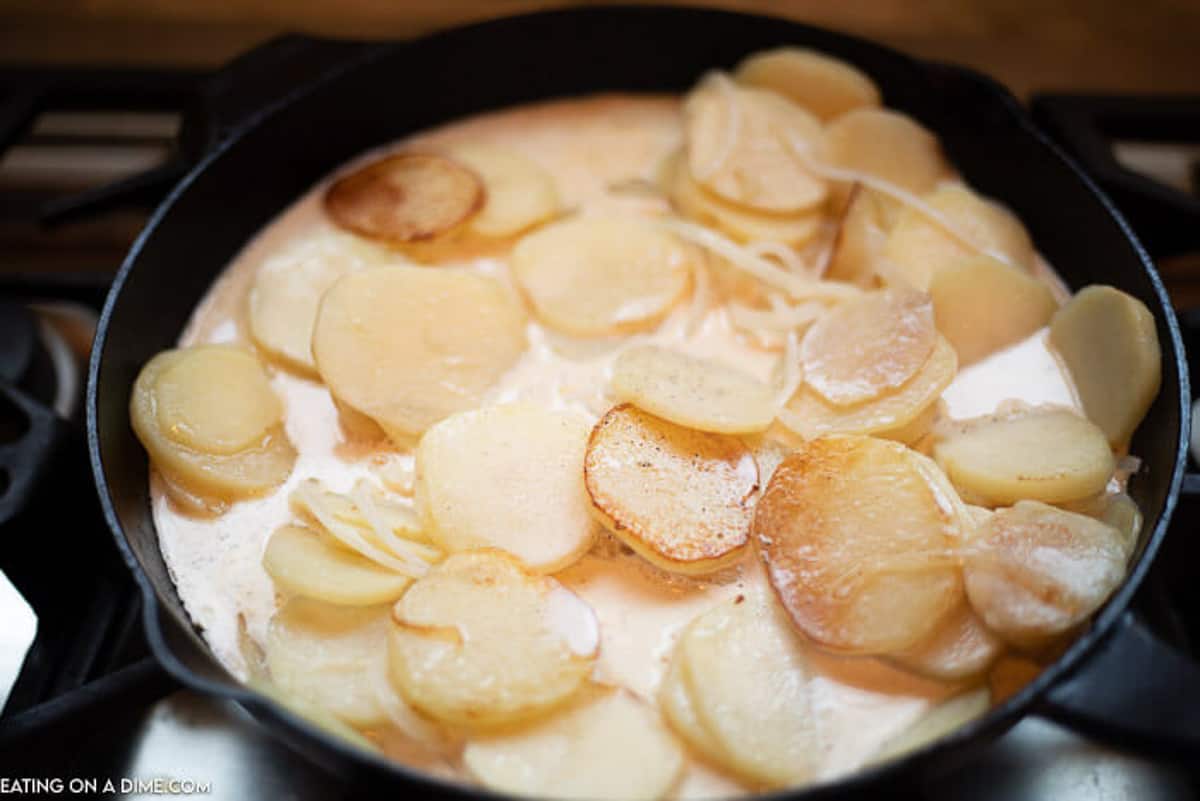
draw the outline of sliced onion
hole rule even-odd
[[[776,400],[777,406],[783,407],[788,403],[798,390],[803,380],[803,373],[801,367],[799,349],[799,336],[796,330],[792,329],[787,334],[784,352],[781,357],[780,384]]]

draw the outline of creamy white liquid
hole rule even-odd
[[[278,599],[260,560],[269,534],[292,519],[287,497],[299,481],[315,477],[334,491],[347,491],[359,478],[377,476],[380,466],[412,459],[388,444],[350,441],[340,432],[336,410],[324,385],[277,369],[271,381],[286,406],[286,429],[300,456],[288,481],[268,497],[237,503],[225,514],[212,520],[185,516],[170,504],[157,477],[153,481],[153,509],[162,551],[187,609],[220,660],[238,675],[246,677],[248,667],[239,646],[238,616],[252,638],[262,643]],[[681,141],[677,100],[616,97],[561,102],[487,115],[420,136],[411,144],[444,147],[466,142],[494,144],[521,152],[554,174],[565,205],[584,214],[637,213],[662,201],[608,190],[609,185],[635,178],[652,179],[657,163]],[[595,610],[601,642],[596,678],[621,685],[653,701],[680,630],[723,598],[767,590],[764,575],[752,552],[738,565],[704,580],[667,576],[622,550],[604,533],[591,553],[556,576]],[[830,778],[855,769],[887,740],[956,688],[914,677],[879,660],[841,658],[814,651],[812,692],[823,746],[818,778]],[[490,393],[488,404],[520,399],[556,408],[573,408],[594,419],[612,403],[606,394],[611,365],[621,343],[569,341],[530,322],[528,352]],[[238,255],[198,309],[179,343],[249,342],[245,317],[246,295],[256,269],[266,261],[341,236],[320,210],[321,185],[282,214]],[[1070,385],[1039,334],[960,373],[944,395],[951,417],[962,418],[987,413],[1009,399],[1077,406]],[[780,356],[737,335],[722,309],[697,310],[685,303],[644,339],[720,360],[769,381]],[[681,798],[726,796],[748,790],[693,759],[675,794]],[[440,269],[471,269],[508,280],[504,259],[488,258]],[[410,746],[393,735],[381,738],[389,754],[422,765]]]

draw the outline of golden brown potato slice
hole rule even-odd
[[[943,681],[957,681],[980,675],[990,667],[1003,651],[1003,644],[981,621],[964,598],[960,605],[931,637],[913,647],[892,656],[892,661],[915,672]]]
[[[991,695],[987,687],[981,687],[953,697],[936,705],[920,717],[913,725],[886,741],[870,762],[875,763],[884,762],[918,750],[942,738],[973,720],[986,714],[991,705]]]
[[[933,300],[935,321],[939,332],[949,340],[956,350],[961,365],[967,366],[1007,346],[1023,340],[1048,323],[1058,306],[1047,285],[1029,275],[986,256],[977,256],[938,271],[931,280],[929,291]]]
[[[848,63],[811,49],[795,47],[782,47],[752,54],[739,63],[733,75],[739,83],[774,91],[816,115],[822,121],[827,122],[855,108],[879,106],[881,101],[880,91],[873,81],[864,73]]]
[[[511,254],[512,275],[534,308],[535,314],[546,324],[565,333],[582,336],[599,336],[639,331],[655,326],[687,292],[696,256],[693,250],[647,221],[630,218],[578,217],[549,225],[521,239]]]
[[[682,676],[698,722],[711,736],[715,749],[710,755],[718,764],[758,784],[776,787],[794,785],[811,780],[821,755],[817,718],[810,696],[808,669],[800,641],[772,597],[752,597],[741,602],[727,601],[691,622],[678,643]]]
[[[688,173],[702,186],[724,200],[761,212],[787,214],[812,210],[823,202],[827,193],[826,184],[806,167],[793,149],[793,139],[811,149],[819,148],[822,135],[821,122],[812,114],[777,94],[766,90],[737,86],[726,75],[713,74],[701,82],[686,98],[684,109]]]
[[[969,243],[963,241],[916,208],[905,208],[888,237],[883,255],[910,285],[919,289],[929,289],[933,277],[943,270],[960,264],[978,255],[991,255],[1016,269],[1031,270],[1035,260],[1033,244],[1022,223],[1006,208],[977,194],[961,184],[948,184],[940,187],[926,198],[929,205],[943,216]]]
[[[261,495],[282,483],[290,473],[297,454],[282,428],[282,406],[271,390],[266,376],[252,355],[229,346],[204,346],[161,352],[143,367],[135,383],[130,403],[131,425],[158,470],[164,475],[171,495],[184,509],[196,513],[217,513],[237,499]],[[240,443],[249,443],[232,452],[210,452],[194,445],[213,446],[222,451]],[[167,410],[160,409],[160,385],[166,387]],[[189,395],[189,387],[198,388],[198,394]]]
[[[853,406],[836,406],[827,402],[809,388],[802,388],[779,414],[779,422],[798,435],[808,439],[830,433],[849,434],[876,434],[908,443],[915,441],[925,434],[933,420],[929,419],[909,430],[905,429],[927,413],[934,413],[937,401],[956,374],[957,362],[954,350],[944,337],[938,336],[932,353],[915,375],[894,392]]]
[[[376,160],[336,179],[326,191],[324,201],[326,212],[341,227],[366,238],[396,245],[426,241],[450,232],[478,212],[484,204],[485,194],[481,180],[471,169],[453,160],[430,153],[401,153]]]
[[[463,762],[468,772],[488,789],[523,797],[592,800],[660,799],[670,790],[684,766],[682,750],[661,721],[655,710],[626,690],[596,685],[582,692],[564,708],[525,726],[469,741],[463,753]]]
[[[551,218],[559,211],[560,204],[558,192],[552,176],[536,164],[518,153],[490,146],[474,145],[457,148],[452,153],[453,158],[473,170],[483,181],[485,198],[482,208],[468,223],[470,230],[486,237],[507,237],[515,235]]]
[[[800,354],[807,386],[834,406],[850,406],[871,400],[908,382],[929,359],[937,340],[932,304],[927,294],[898,288],[870,292],[841,304],[813,324],[801,343]]]
[[[412,581],[410,577],[385,568],[348,549],[339,546],[310,529],[293,525],[279,527],[269,538],[263,557],[263,566],[279,591],[289,594],[340,605],[359,606],[373,605],[397,600]]]
[[[990,629],[1017,646],[1032,646],[1071,630],[1099,608],[1123,580],[1125,573],[1126,551],[1121,532],[1098,520],[1033,501],[1023,501],[994,513],[971,540],[963,555],[964,580],[970,603]]]
[[[949,176],[950,170],[935,136],[908,116],[895,111],[870,107],[855,109],[840,116],[828,125],[825,138],[826,156],[832,164],[876,177],[910,192],[921,194],[932,190],[939,181]]]
[[[754,501],[758,491],[758,470],[749,449],[735,437],[698,431],[678,426],[624,403],[610,410],[593,429],[584,462],[585,483],[595,511],[605,526],[642,557],[666,571],[693,574],[707,573],[725,567],[740,558],[747,546]]]
[[[589,676],[598,650],[599,632],[594,613],[582,600],[551,578],[532,573],[514,557],[498,550],[482,549],[453,554],[410,587],[392,611],[393,625],[389,646],[389,673],[392,683],[411,704],[438,720],[475,728],[517,722],[548,711],[574,694]]]
[[[1115,471],[1115,462],[1103,431],[1070,409],[1047,407],[1027,407],[945,426],[934,446],[934,456],[961,494],[973,502],[988,506],[1008,505],[1025,498],[1054,503],[1081,499],[1102,491]]]
[[[1111,445],[1117,449],[1125,446],[1157,395],[1161,380],[1161,353],[1153,315],[1142,302],[1119,290],[1106,286],[1090,286],[1080,291],[1059,310],[1051,324],[1050,341],[1066,365],[1088,417],[1104,431]]]
[[[574,414],[521,403],[481,408],[455,415],[428,429],[417,448],[417,505],[426,519],[433,540],[451,552],[486,546],[507,550],[536,572],[553,573],[571,564],[587,551],[593,540],[594,523],[582,478],[584,454],[591,429],[586,420]]]
[[[910,451],[898,443],[858,436],[808,440],[780,464],[759,501],[753,524],[753,536],[772,585],[796,626],[815,642],[835,651],[858,654],[889,654],[906,650],[931,636],[962,600],[962,588],[955,549],[959,522],[940,501]]]
[[[886,213],[879,197],[872,191],[856,183],[851,189],[840,219],[825,277],[830,280],[844,281],[868,288],[874,287],[878,281],[876,270],[887,239],[886,224]]]
[[[484,394],[525,350],[525,314],[518,301],[495,279],[465,272],[446,272],[417,267],[396,266],[370,269],[344,276],[324,296],[314,329],[313,354],[321,376],[336,399],[378,423],[391,438],[403,442],[451,414],[478,406]]]
[[[629,402],[652,414],[682,426],[718,433],[751,433],[764,430],[774,421],[777,406],[773,388],[749,375],[711,360],[698,358],[658,346],[644,345],[624,350],[613,364],[611,391],[616,400]]]

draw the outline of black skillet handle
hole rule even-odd
[[[11,441],[0,440],[0,527],[22,512],[32,499],[42,479],[61,453],[63,444],[70,436],[71,426],[53,411],[5,381],[0,381],[0,409],[5,419],[1,423],[11,426],[16,435]]]

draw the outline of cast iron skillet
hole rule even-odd
[[[1012,96],[992,81],[963,69],[918,61],[864,41],[772,18],[677,8],[605,8],[542,13],[465,27],[407,43],[343,47],[329,68],[215,137],[219,141],[160,206],[122,266],[106,303],[91,360],[87,403],[90,454],[100,499],[119,546],[145,593],[145,626],[151,647],[168,672],[192,688],[237,700],[293,746],[373,795],[395,787],[443,797],[488,795],[481,791],[448,785],[347,746],[240,684],[216,662],[181,605],[158,548],[148,497],[147,458],[127,423],[130,390],[139,368],[158,351],[171,347],[202,295],[227,263],[257,230],[331,169],[363,150],[454,118],[534,100],[604,91],[682,92],[709,68],[731,66],[749,52],[786,43],[813,47],[859,65],[882,87],[886,104],[914,116],[939,135],[951,160],[973,186],[1011,206],[1027,224],[1038,247],[1072,287],[1109,283],[1141,299],[1155,314],[1163,355],[1163,387],[1131,446],[1146,465],[1129,486],[1146,519],[1129,576],[1084,634],[1032,683],[997,708],[928,749],[832,784],[779,793],[779,797],[809,796],[924,784],[959,757],[1031,714],[1046,716],[1131,746],[1183,754],[1200,752],[1200,677],[1192,664],[1154,638],[1126,609],[1163,539],[1182,481],[1188,437],[1189,389],[1179,332],[1159,278],[1126,223],[1091,181],[1035,128]],[[245,80],[257,80],[274,67],[268,58],[240,71]]]

